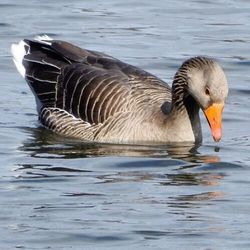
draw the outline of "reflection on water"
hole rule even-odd
[[[65,158],[63,159],[78,158],[98,157],[107,156],[119,156],[148,157],[167,158],[183,160],[192,163],[204,163],[219,162],[220,160],[219,156],[215,155],[201,155],[198,151],[199,146],[192,143],[171,144],[167,145],[158,144],[148,145],[131,145],[111,144],[89,143],[63,137],[59,136],[52,132],[40,127],[41,128],[22,128],[29,135],[28,138],[19,149],[20,150],[28,153],[35,158]]]
[[[214,186],[219,185],[219,181],[224,177],[224,173],[210,173],[209,169],[220,162],[220,158],[216,155],[204,155],[199,153],[199,145],[188,144],[182,145],[175,144],[169,145],[126,145],[108,144],[86,143],[59,136],[43,128],[24,128],[23,130],[29,135],[19,150],[26,153],[33,158],[39,160],[39,163],[22,164],[18,164],[16,171],[18,179],[27,178],[51,178],[60,177],[64,178],[77,176],[86,174],[96,177],[98,183],[108,183],[135,182],[153,181],[163,186],[191,186],[195,185]],[[76,164],[64,166],[59,165],[62,159],[69,160],[81,160],[81,164]],[[105,173],[99,174],[97,170],[101,167],[105,169],[113,168],[112,174]],[[92,167],[92,163],[97,161],[96,157],[100,158],[100,162],[96,166]],[[203,167],[201,171],[197,171],[197,167]],[[49,164],[52,159],[53,163]],[[159,168],[162,171],[158,172]],[[117,156],[114,158],[110,157]]]
[[[84,245],[90,247],[115,245],[119,249],[120,244],[133,245],[138,241],[154,242],[156,241],[171,242],[174,247],[177,240],[190,239],[194,242],[198,237],[207,238],[213,237],[214,233],[224,234],[228,231],[222,216],[217,216],[217,212],[227,206],[227,192],[222,188],[227,176],[227,172],[237,168],[240,169],[240,165],[222,162],[216,154],[203,154],[199,152],[199,146],[189,145],[120,145],[85,143],[58,136],[42,128],[21,128],[26,135],[23,145],[19,147],[20,154],[24,154],[23,158],[16,164],[11,182],[4,186],[5,190],[2,194],[2,200],[9,200],[8,196],[13,193],[16,198],[11,204],[2,208],[2,214],[8,214],[9,205],[18,217],[18,224],[15,217],[9,217],[7,229],[8,233],[21,232],[29,234],[29,239],[24,235],[15,241],[18,246],[37,246],[45,243],[48,248],[55,248],[59,245],[74,246]],[[18,210],[23,211],[19,217]]]
[[[24,128],[25,133],[29,135],[19,150],[25,152],[33,158],[39,160],[39,163],[23,164],[19,164],[15,170],[17,180],[38,179],[53,179],[53,180],[82,177],[91,177],[95,179],[94,183],[102,184],[133,183],[141,183],[150,182],[167,188],[182,186],[186,187],[193,186],[219,186],[220,182],[225,176],[223,172],[213,172],[214,166],[220,162],[220,158],[215,155],[203,155],[199,153],[199,146],[191,144],[181,145],[176,144],[168,145],[122,145],[106,144],[86,143],[59,136],[43,128]],[[209,200],[218,198],[223,196],[223,192],[217,191],[186,195],[175,196],[175,198],[169,197],[168,205],[178,207],[182,206],[184,200],[186,205],[199,200]],[[81,196],[90,194],[85,192],[68,192],[63,195]],[[67,166],[60,166],[60,159],[68,160]],[[92,163],[97,161],[97,155],[101,161],[93,166]],[[113,158],[110,156],[120,156],[121,158],[117,157]],[[99,172],[100,168],[105,171]],[[74,163],[77,159],[81,160]],[[113,170],[109,173],[110,168]],[[132,158],[126,156],[134,156]],[[44,164],[41,160],[45,160]],[[52,160],[53,163],[48,163]],[[72,159],[73,164],[70,164]]]

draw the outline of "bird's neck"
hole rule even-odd
[[[186,100],[189,95],[187,89],[187,73],[186,69],[184,69],[180,68],[175,75],[172,86],[172,112],[183,111],[181,110],[185,109],[185,104]]]
[[[197,103],[193,97],[188,93],[187,86],[187,72],[185,68],[183,69],[181,68],[175,75],[172,87],[172,98],[171,109],[170,113],[173,118],[174,116],[176,120],[179,120],[179,123],[183,123],[190,124],[194,135],[195,139],[196,142],[200,142],[202,138],[201,129],[201,127],[199,115],[199,109],[200,109]]]

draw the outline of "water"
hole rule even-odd
[[[227,0],[187,1],[103,1],[47,1],[32,0],[28,1],[1,0],[0,7],[0,79],[1,89],[0,108],[1,112],[0,127],[0,249],[7,249],[250,249],[250,243],[250,155],[249,111],[250,101],[249,73],[250,61],[250,3],[244,0],[234,1]],[[172,145],[132,146],[85,144],[81,142],[60,137],[40,127],[37,118],[34,99],[26,83],[17,73],[10,56],[10,44],[23,38],[45,33],[55,38],[69,41],[89,49],[99,50],[149,71],[169,82],[180,64],[189,57],[197,55],[207,55],[217,58],[224,68],[228,77],[230,91],[224,115],[224,133],[222,142],[217,145],[213,142],[207,125],[202,114],[204,142],[201,146],[187,145]]]

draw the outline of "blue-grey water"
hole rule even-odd
[[[9,0],[1,0],[0,5],[0,165],[0,249],[172,249],[250,249],[250,73],[250,2],[245,0],[189,0],[185,1],[171,0],[166,1],[112,0],[98,1],[84,0],[62,1],[36,0],[23,1]],[[133,146],[88,144],[58,136],[40,127],[37,118],[34,98],[26,83],[17,72],[11,60],[10,49],[11,43],[45,33],[54,38],[69,41],[86,48],[101,51],[149,71],[170,83],[175,72],[182,62],[189,57],[197,55],[205,55],[216,58],[226,70],[230,88],[229,97],[224,111],[224,129],[223,140],[217,145],[212,140],[208,126],[201,113],[204,139],[202,145],[195,147],[189,144],[179,145],[171,145]]]

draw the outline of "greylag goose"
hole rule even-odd
[[[61,135],[73,137],[88,141],[119,143],[135,143],[142,142],[146,143],[159,142],[163,143],[172,142],[201,142],[202,136],[199,114],[200,109],[204,112],[210,127],[213,138],[217,143],[222,137],[222,112],[228,93],[228,87],[226,77],[220,65],[215,61],[206,57],[194,57],[187,60],[180,66],[173,79],[172,89],[163,81],[155,76],[143,70],[100,52],[83,49],[64,41],[54,40],[47,36],[39,36],[32,40],[24,39],[17,44],[13,44],[11,48],[13,59],[18,71],[27,81],[36,99],[39,119],[43,126]]]

